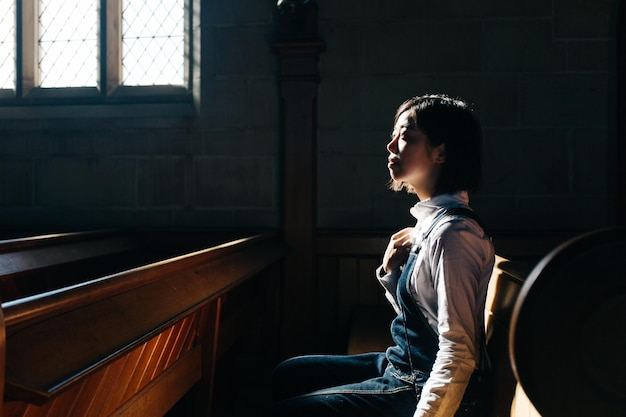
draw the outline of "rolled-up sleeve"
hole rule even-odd
[[[379,282],[383,287],[385,296],[392,306],[396,314],[400,314],[400,308],[397,301],[396,296],[396,289],[399,277],[401,273],[400,269],[395,270],[390,273],[386,274],[382,266],[380,266],[376,271],[376,275]]]

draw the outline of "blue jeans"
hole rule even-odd
[[[420,388],[426,380],[427,376],[413,384],[410,377],[398,374],[388,363],[384,353],[368,353],[357,355],[321,355],[303,356],[289,359],[277,366],[272,376],[272,390],[276,401],[268,411],[266,416],[279,417],[283,416],[312,417],[342,416],[377,417],[410,416],[414,413],[418,399]]]

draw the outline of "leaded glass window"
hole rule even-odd
[[[182,0],[124,0],[123,5],[122,18],[123,26],[122,41],[123,85],[182,85],[184,81],[184,5]]]
[[[15,70],[16,66],[15,57],[15,4],[13,0],[0,0],[0,89],[15,89]]]
[[[40,87],[68,87],[97,86],[98,76],[98,0],[69,1],[63,0],[40,0],[39,19],[39,59]]]
[[[35,97],[49,97],[57,88],[80,90],[80,97],[90,94],[107,96],[120,87],[149,86],[170,86],[187,88],[189,63],[185,54],[189,43],[189,26],[184,23],[188,13],[184,7],[193,3],[185,0],[85,0],[76,1],[58,0],[0,0],[0,89],[5,99],[7,90],[13,90],[17,99],[28,96],[34,89],[39,89]]]

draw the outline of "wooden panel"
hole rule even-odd
[[[383,253],[388,241],[388,237],[377,234],[347,234],[321,234],[317,241],[318,257],[317,263],[319,295],[318,326],[320,334],[320,340],[319,349],[324,352],[345,352],[349,337],[349,328],[355,310],[363,306],[386,305],[382,289],[375,276],[375,271],[379,264]]]
[[[191,317],[187,317],[130,352],[78,381],[43,404],[37,405],[22,401],[9,401],[5,403],[4,417],[55,417],[105,417],[111,415],[120,416],[163,415],[201,377],[201,362],[200,349],[187,345],[188,335],[194,335],[202,330],[197,327],[200,311],[196,311]],[[167,390],[158,393],[158,402],[151,398],[140,398],[146,394],[141,392],[147,390],[155,397],[156,388],[152,386],[155,381],[168,386]],[[164,352],[177,352],[175,356],[170,358],[166,363],[162,360]],[[171,379],[176,381],[173,388]]]
[[[333,348],[337,343],[338,336],[336,325],[339,301],[338,268],[338,258],[325,256],[319,258],[317,263],[318,279],[318,304],[317,321],[318,333],[319,337],[317,349],[324,352],[339,351]]]
[[[324,233],[319,235],[317,243],[317,247],[318,255],[347,256],[371,256],[382,257],[388,243],[391,234],[377,232],[363,233],[330,233]]]
[[[116,411],[109,416],[111,417],[133,417],[160,416],[165,414],[184,394],[190,390],[193,385],[201,376],[201,353],[199,347],[192,351],[183,357],[177,366],[168,368],[167,371],[159,375],[152,384],[148,385],[140,392]]]
[[[376,270],[381,262],[380,258],[367,258],[359,258],[359,269],[358,274],[359,278],[358,282],[359,288],[359,305],[378,305],[382,303],[384,298],[382,288],[376,277]]]
[[[218,358],[224,354],[229,348],[237,343],[242,336],[246,338],[245,343],[249,348],[260,349],[260,346],[255,346],[256,341],[253,337],[259,333],[266,337],[272,335],[271,321],[273,316],[278,294],[269,292],[275,290],[277,283],[272,281],[275,277],[267,275],[258,277],[253,281],[248,281],[222,297],[218,339],[220,342],[217,353]],[[265,339],[262,343],[271,343],[271,339]]]
[[[120,358],[107,367],[107,376],[105,379],[105,384],[102,389],[108,394],[100,396],[99,405],[90,409],[99,411],[99,416],[107,416],[121,404],[121,394],[125,386],[124,382],[128,377],[129,374],[126,370],[130,354]],[[73,407],[70,411],[79,415],[77,407]],[[85,390],[79,394],[83,396],[90,391]],[[82,415],[88,415],[86,412]]]
[[[338,307],[339,309],[337,319],[339,323],[346,323],[349,319],[355,306],[358,305],[359,297],[359,282],[362,277],[359,276],[358,259],[354,257],[343,257],[339,259],[339,274],[338,279],[339,285],[339,289],[341,296],[339,300]]]
[[[352,316],[350,330],[350,334],[346,352],[348,354],[357,354],[371,352],[381,352],[386,350],[386,348],[392,345],[392,341],[390,329],[391,322],[395,316],[393,309],[388,306],[359,306],[355,310]]]
[[[384,293],[373,274],[379,265],[387,245],[390,233],[372,232],[351,233],[347,232],[325,232],[318,235],[317,243],[318,259],[317,257],[319,300],[318,326],[320,334],[320,351],[345,351],[346,332],[354,309],[364,306],[387,305]],[[497,253],[501,251],[508,254],[507,258],[515,261],[507,260],[501,265],[509,276],[522,281],[530,268],[545,252],[565,239],[566,235],[551,234],[547,235],[513,235],[501,234],[493,237]],[[504,300],[500,308],[512,308],[511,300]],[[510,285],[504,282],[500,285]]]
[[[373,231],[369,232],[364,231],[358,233],[326,232],[319,235],[317,241],[317,255],[344,256],[356,256],[360,257],[369,256],[381,258],[385,250],[392,232]],[[508,259],[518,261],[522,260],[529,261],[536,261],[555,247],[573,237],[573,233],[546,233],[542,234],[534,233],[521,233],[509,234],[501,232],[493,234],[492,238],[497,253]]]

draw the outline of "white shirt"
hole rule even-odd
[[[453,416],[458,408],[469,380],[476,366],[479,353],[479,342],[484,324],[484,311],[487,288],[495,260],[494,250],[490,240],[475,221],[464,216],[445,216],[424,241],[423,235],[439,212],[450,207],[468,207],[469,198],[467,192],[439,195],[416,204],[410,211],[418,221],[412,233],[413,241],[423,241],[410,280],[411,293],[439,339],[439,349],[429,378],[423,388],[414,417],[442,417]],[[394,309],[399,312],[395,289],[400,273],[399,269],[379,278]]]

